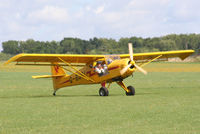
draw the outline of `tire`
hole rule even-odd
[[[53,96],[56,96],[56,91],[54,91],[53,94]]]
[[[126,92],[126,95],[129,96],[134,96],[135,94],[135,88],[133,86],[129,86],[127,87],[130,91],[131,92]]]
[[[109,94],[109,92],[107,88],[103,87],[101,87],[99,91],[99,95],[102,96],[108,96]]]

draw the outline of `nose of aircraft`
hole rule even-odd
[[[129,50],[130,60],[129,64],[120,71],[121,75],[122,75],[127,72],[128,69],[134,67],[140,71],[141,72],[145,74],[146,76],[147,72],[136,64],[133,59],[133,52],[132,43],[129,43],[128,46],[129,46]]]

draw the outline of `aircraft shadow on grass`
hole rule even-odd
[[[58,95],[54,96],[50,95],[28,95],[26,96],[0,96],[0,99],[5,99],[20,98],[52,98],[67,97],[65,98],[70,97],[97,97],[102,98],[98,96],[100,95]],[[139,95],[146,95],[153,94],[151,95],[156,94],[160,94],[158,93],[137,93],[136,96]],[[122,96],[124,95],[118,94],[113,94],[109,96],[112,97]],[[126,97],[125,95],[124,97]]]
[[[50,95],[34,95],[36,96],[32,95],[31,96],[29,95],[25,96],[0,96],[0,99],[5,99],[20,98],[53,98],[66,97],[66,98],[69,97],[99,97],[99,95],[58,95],[54,96]],[[120,94],[118,95],[110,95],[113,96],[122,96]]]

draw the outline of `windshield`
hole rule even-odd
[[[118,55],[108,55],[106,56],[105,57],[107,66],[108,65],[114,61],[115,60],[121,59],[120,58],[120,56]]]

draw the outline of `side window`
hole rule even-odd
[[[108,66],[111,62],[112,63],[113,60],[111,58],[107,58],[107,64]]]
[[[120,56],[118,55],[106,55],[105,58],[106,59],[106,63],[107,65],[111,64],[114,60],[116,60],[120,59]]]
[[[94,67],[96,74],[97,72],[99,76],[103,76],[108,74],[108,69],[106,64],[105,61],[97,61],[95,66]]]

